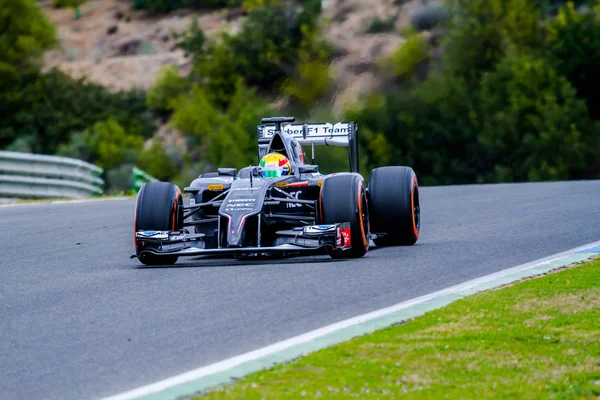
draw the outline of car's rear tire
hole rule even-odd
[[[323,183],[320,194],[320,219],[323,224],[329,224],[349,222],[351,233],[351,248],[345,251],[339,250],[329,251],[329,255],[333,258],[358,258],[364,256],[369,248],[369,218],[366,189],[364,179],[358,174],[344,174],[328,177]]]
[[[166,182],[150,182],[143,185],[137,196],[134,223],[134,241],[139,261],[146,265],[170,265],[175,264],[179,257],[172,255],[139,254],[135,233],[142,230],[149,231],[179,231],[183,225],[183,205],[181,191],[176,185]]]
[[[374,234],[382,233],[386,235],[374,239],[374,243],[378,246],[413,245],[417,242],[420,232],[420,208],[419,191],[417,177],[412,168],[404,166],[390,166],[373,169],[370,175],[368,188],[370,212],[371,230]]]

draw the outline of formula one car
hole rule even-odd
[[[184,205],[180,188],[169,182],[152,182],[144,184],[137,196],[134,224],[135,257],[145,265],[172,265],[182,256],[216,255],[225,257],[290,256],[312,254],[327,254],[333,258],[357,258],[367,254],[371,239],[376,246],[411,245],[418,240],[420,229],[420,207],[417,177],[411,167],[395,166],[376,168],[370,172],[368,187],[358,170],[359,160],[357,128],[354,122],[295,124],[295,117],[262,118],[262,124],[257,127],[259,164],[241,169],[225,168],[198,176],[184,191],[189,197],[189,205]],[[320,173],[314,162],[314,145],[344,146],[349,148],[350,171],[325,175]],[[308,163],[302,145],[312,145],[312,163]]]

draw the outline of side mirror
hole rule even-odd
[[[195,195],[200,192],[200,189],[196,187],[185,187],[184,189],[184,193],[189,193]]]
[[[234,178],[234,180],[237,176],[237,170],[234,168],[218,168],[218,175],[221,176],[230,176]]]
[[[318,171],[318,165],[301,165],[303,166],[299,166],[298,169],[300,175],[307,173],[317,173]]]

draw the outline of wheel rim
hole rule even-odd
[[[420,211],[419,194],[419,190],[417,185],[415,183],[414,192],[414,199],[413,216],[415,223],[415,224],[417,231],[420,231]]]
[[[367,249],[369,246],[369,238],[370,228],[368,208],[366,193],[363,185],[361,192],[361,204],[362,202],[361,210],[361,214],[360,216],[363,228],[364,228],[364,236],[363,241],[367,243],[364,244]]]

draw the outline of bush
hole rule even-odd
[[[221,43],[215,42],[209,43],[204,56],[199,57],[193,68],[192,76],[192,81],[202,85],[205,93],[209,96],[209,100],[217,106],[222,109],[226,108],[230,101],[238,80],[243,79],[240,66],[241,60],[236,57],[230,45],[231,37],[226,34],[223,34]]]
[[[277,87],[285,78],[293,75],[302,47],[313,41],[318,16],[320,12],[320,0],[310,0],[303,2],[301,10],[295,1],[288,0],[284,1],[271,0],[253,4],[239,34],[235,35],[222,34],[218,40],[204,45],[200,30],[192,26],[181,45],[194,59],[194,80],[207,86],[207,93],[211,93],[220,105],[225,107],[237,81],[241,77],[248,86],[255,86],[261,89],[270,90]]]
[[[450,15],[448,9],[443,5],[437,2],[427,3],[414,9],[412,13],[411,20],[412,25],[417,31],[430,30],[444,23],[450,19]]]
[[[162,144],[157,141],[153,141],[151,147],[142,151],[141,152],[138,159],[138,167],[145,171],[152,176],[160,180],[166,181],[177,174],[177,169],[175,164],[170,158]]]
[[[132,189],[133,185],[132,168],[136,165],[132,163],[124,163],[105,171],[106,178],[105,193],[107,195],[119,195],[123,193],[128,193]]]
[[[173,102],[181,93],[185,92],[188,85],[187,79],[181,76],[178,66],[167,66],[162,69],[155,83],[149,91],[147,97],[147,101],[148,107],[154,111],[164,115],[169,114],[173,109]]]
[[[369,34],[374,34],[388,32],[393,31],[395,28],[396,16],[391,16],[385,19],[377,17],[372,20],[369,26],[365,32]]]
[[[181,36],[180,40],[177,45],[185,52],[185,57],[194,56],[199,56],[203,55],[205,49],[206,39],[204,32],[200,26],[197,17],[194,17],[191,25],[189,29]]]
[[[82,5],[83,4],[87,2],[87,0],[52,0],[52,5],[57,8],[71,8],[76,9]]]
[[[268,88],[282,80],[285,76],[290,74],[296,63],[299,48],[304,37],[300,20],[300,13],[290,4],[282,3],[280,4],[254,8],[249,14],[239,34],[231,38],[229,43],[233,58],[237,64],[237,72],[244,77],[248,85]]]
[[[56,155],[74,158],[82,160],[92,160],[92,151],[89,144],[86,140],[86,136],[85,132],[74,132],[67,143],[63,143],[59,145],[57,150]]]
[[[175,104],[172,122],[173,127],[188,134],[193,148],[192,161],[202,159],[207,163],[214,166],[228,166],[240,168],[256,162],[256,123],[267,113],[267,107],[260,99],[255,96],[254,92],[243,85],[242,81],[238,79],[228,107],[224,112],[212,102],[209,95],[200,87],[196,85],[189,94],[180,96]]]
[[[242,1],[240,0],[134,0],[133,8],[137,10],[146,9],[152,13],[158,14],[161,13],[166,13],[183,8],[206,9],[219,8],[241,5]]]
[[[57,45],[56,29],[44,14],[42,10],[31,0],[0,0],[0,70],[13,70],[16,74],[26,69],[39,66],[43,52]],[[3,85],[0,80],[0,90]]]
[[[120,124],[127,132],[149,138],[155,131],[155,125],[147,110],[145,94],[138,91],[111,93],[103,86],[87,82],[83,79],[75,80],[56,69],[44,74],[32,72],[21,76],[9,92],[0,91],[0,96],[6,94],[12,96],[1,101],[5,106],[4,111],[11,110],[0,121],[0,147],[7,146],[20,136],[32,136],[36,138],[32,151],[37,153],[54,154],[60,144],[69,142],[71,133],[83,131],[91,127],[94,123],[112,118]]]
[[[577,91],[578,97],[585,100],[591,117],[595,120],[600,120],[600,91],[598,91],[598,67],[600,63],[600,24],[599,15],[592,12],[577,12],[570,2],[567,7],[561,9],[557,17],[549,24],[547,54],[558,72],[566,76]]]
[[[522,181],[557,180],[581,178],[594,155],[594,151],[600,143],[600,139],[596,136],[589,119],[584,101],[577,99],[576,92],[567,79],[557,73],[544,59],[518,58],[508,58],[499,63],[495,71],[483,75],[480,102],[481,111],[478,118],[481,123],[481,131],[479,139],[490,166],[494,166],[494,170],[490,172],[489,181]],[[500,176],[495,172],[499,170],[505,172]]]
[[[419,174],[421,182],[426,185],[513,181],[531,181],[598,177],[600,170],[600,138],[598,126],[589,118],[585,100],[590,104],[595,104],[583,96],[586,92],[574,86],[564,74],[570,70],[571,61],[578,58],[595,63],[595,21],[567,23],[571,30],[560,30],[561,19],[585,20],[585,14],[567,15],[568,9],[562,11],[556,21],[549,23],[549,46],[540,45],[544,39],[540,26],[539,11],[523,0],[512,0],[516,14],[505,15],[499,20],[489,15],[503,11],[504,2],[486,14],[482,3],[470,2],[458,17],[464,24],[453,24],[445,43],[446,52],[442,56],[442,70],[431,74],[424,82],[412,81],[406,90],[392,90],[382,95],[369,98],[357,109],[351,110],[345,118],[357,121],[362,128],[361,142],[370,168],[379,166],[386,160],[392,164],[412,165]],[[594,81],[584,74],[574,74],[571,79],[584,87],[594,88]],[[577,37],[583,43],[582,47],[574,45]],[[382,148],[390,151],[380,153]]]
[[[328,54],[326,50],[317,51],[308,49],[304,49],[300,51],[298,63],[295,69],[295,73],[292,77],[285,79],[281,86],[281,90],[283,94],[288,96],[292,104],[300,107],[303,109],[312,109],[318,101],[330,91],[333,85],[333,76],[327,60]]]
[[[483,73],[493,70],[496,64],[508,54],[519,55],[531,52],[534,49],[543,49],[545,45],[543,41],[542,28],[540,24],[541,12],[535,0],[445,0],[453,17],[450,23],[448,34],[443,43],[444,53],[441,65],[450,74],[465,77],[469,86],[477,86]]]
[[[401,43],[396,49],[383,63],[398,77],[402,77],[411,73],[415,68],[418,65],[429,58],[430,47],[427,41],[422,35],[415,34],[408,37],[405,42]]]
[[[122,163],[127,162],[135,161],[140,150],[143,145],[143,138],[138,135],[129,133],[120,125],[116,119],[112,118],[107,120],[95,123],[92,128],[85,131],[85,141],[89,145],[97,165],[105,169],[110,169],[115,167]]]

